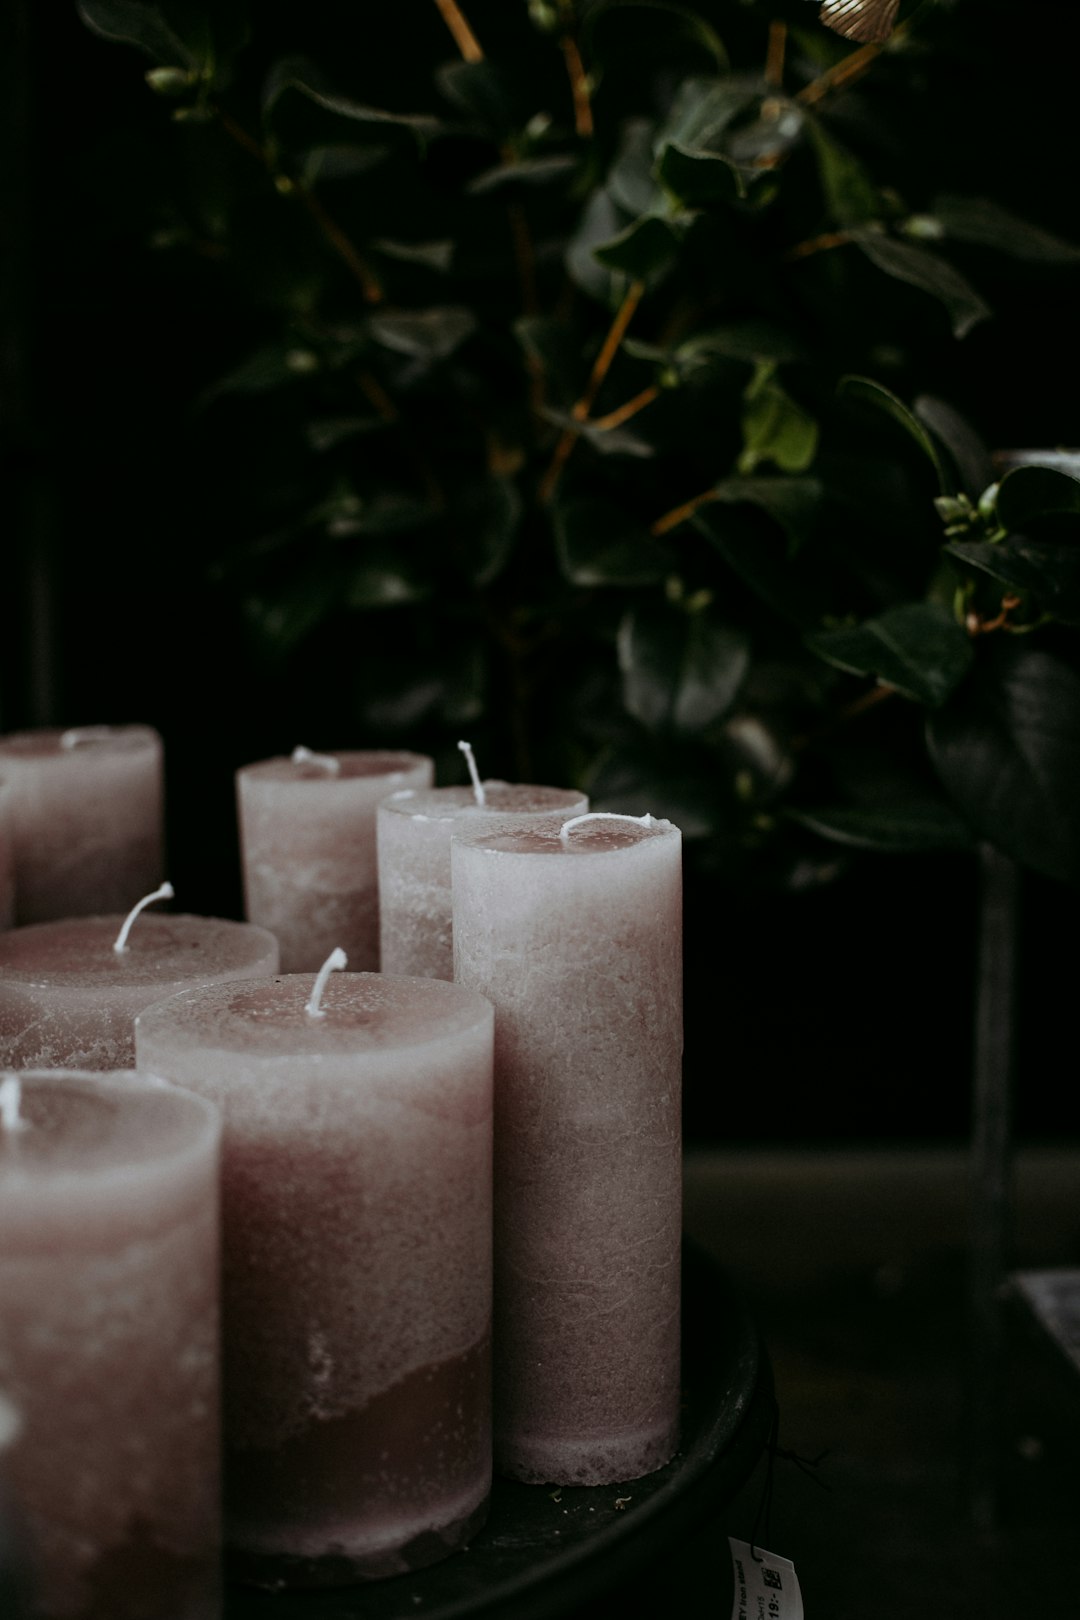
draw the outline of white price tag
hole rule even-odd
[[[731,1620],[805,1620],[802,1596],[794,1565],[789,1560],[729,1536],[733,1570],[734,1589]]]

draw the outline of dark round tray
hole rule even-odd
[[[683,1403],[681,1448],[671,1463],[649,1476],[623,1485],[555,1489],[495,1479],[487,1524],[466,1549],[422,1571],[352,1588],[329,1591],[269,1593],[233,1586],[227,1595],[226,1620],[465,1620],[552,1620],[625,1584],[727,1505],[751,1473],[768,1440],[773,1414],[772,1374],[750,1314],[718,1265],[687,1240],[683,1252]]]

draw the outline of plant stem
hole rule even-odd
[[[576,37],[572,32],[568,31],[561,36],[560,43],[570,82],[574,108],[575,130],[578,135],[587,138],[595,132],[587,76]]]
[[[699,507],[717,499],[716,491],[710,488],[667,512],[651,525],[650,531],[653,536],[660,536],[670,531],[691,517]]]
[[[435,4],[455,41],[462,56],[468,62],[475,63],[484,60],[484,53],[471,28],[455,0],[435,0]]]
[[[593,403],[608,372],[645,290],[645,283],[635,280],[630,286],[614,319],[592,369],[588,383],[582,395],[572,408],[572,415],[579,422],[585,422]],[[545,504],[552,498],[562,470],[579,436],[576,430],[567,427],[557,442],[550,465],[541,482],[539,492],[541,502]]]
[[[343,230],[329,214],[315,194],[301,183],[288,178],[287,185],[283,179],[277,188],[287,195],[295,195],[309,213],[326,240],[347,266],[359,284],[366,302],[375,303],[382,301],[383,291],[376,275]],[[257,140],[222,108],[215,106],[214,111],[221,127],[233,141],[257,161],[270,176],[276,180],[266,153]]]
[[[851,232],[842,230],[822,234],[799,243],[786,251],[783,256],[786,261],[794,261],[808,257],[820,252],[829,250],[849,244],[854,238]]]
[[[656,385],[650,385],[621,406],[602,417],[593,418],[591,425],[597,429],[606,431],[617,427],[653,402],[659,396],[661,389]]]
[[[850,53],[829,69],[798,92],[795,99],[807,105],[814,105],[835,90],[853,81],[867,71],[884,49],[902,40],[910,30],[914,15],[898,26],[888,40],[869,43]]]
[[[769,86],[778,87],[782,84],[787,34],[787,24],[781,21],[773,20],[770,24],[764,77]]]

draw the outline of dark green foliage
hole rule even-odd
[[[349,25],[319,24],[314,45],[233,6],[78,0],[88,27],[150,60],[145,120],[171,128],[172,160],[142,192],[146,240],[178,259],[205,300],[216,277],[244,335],[191,394],[192,457],[226,443],[211,577],[240,606],[250,656],[269,682],[335,694],[354,735],[444,748],[465,724],[505,771],[582,782],[606,806],[671,814],[724,871],[806,883],[825,838],[852,849],[953,850],[985,837],[1044,873],[1076,880],[1080,701],[1073,634],[1080,621],[1080,479],[1066,466],[998,465],[947,391],[948,355],[994,328],[979,266],[1008,260],[1011,276],[1076,277],[1080,249],[987,196],[938,195],[937,167],[901,156],[923,111],[926,60],[957,49],[966,9],[926,4],[891,49],[843,91],[822,78],[850,52],[802,3],[775,7],[788,26],[783,84],[765,81],[768,6],[635,0],[462,0],[484,58],[464,61],[430,0],[372,31],[360,53]]]

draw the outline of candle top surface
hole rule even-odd
[[[135,920],[122,953],[113,948],[125,920],[124,916],[93,916],[63,919],[0,931],[0,978],[25,984],[106,989],[110,986],[173,983],[254,966],[277,953],[274,935],[256,925],[206,917],[144,913]]]
[[[59,1192],[66,1183],[141,1181],[156,1167],[203,1152],[220,1132],[220,1117],[214,1105],[191,1092],[133,1072],[91,1073],[69,1069],[20,1073],[20,1129],[0,1129],[0,1199],[6,1185],[45,1180]]]
[[[334,973],[328,978],[321,999],[322,1016],[311,1016],[306,1010],[316,975],[281,975],[271,979],[251,980],[186,992],[145,1010],[137,1019],[138,1036],[239,1054],[255,1060],[325,1055],[359,1055],[422,1046],[458,1035],[492,1021],[492,1007],[483,995],[447,981],[366,973]]]
[[[0,737],[0,759],[36,761],[63,760],[82,755],[89,751],[99,754],[132,753],[161,744],[159,734],[151,727],[144,725],[94,726],[67,729],[53,728],[18,731]]]
[[[679,830],[670,821],[650,817],[647,825],[635,818],[608,817],[598,812],[570,826],[563,837],[561,823],[555,818],[541,825],[524,825],[519,828],[503,828],[460,835],[458,842],[490,853],[533,856],[600,856],[628,849],[638,845],[679,835]]]
[[[361,778],[404,777],[428,762],[426,756],[406,751],[331,751],[322,755],[296,760],[288,756],[276,757],[241,767],[237,775],[267,781],[289,783],[321,781],[336,783]],[[338,768],[334,770],[319,762],[319,758],[335,761]]]
[[[433,820],[456,820],[475,815],[505,814],[510,815],[537,815],[571,809],[586,802],[584,793],[574,789],[486,780],[483,784],[486,802],[479,805],[473,787],[465,785],[426,789],[403,789],[384,800],[381,807],[384,811],[411,818]]]

